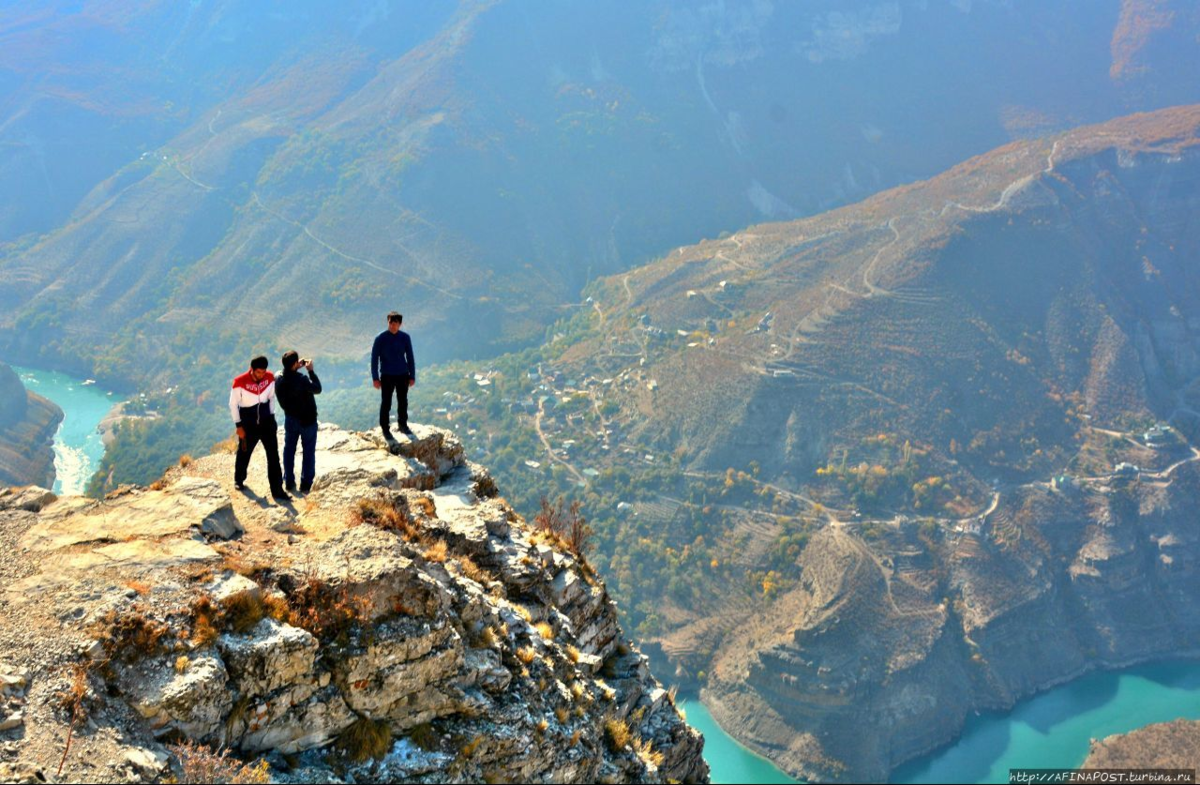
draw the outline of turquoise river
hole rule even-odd
[[[64,419],[55,435],[54,444],[56,481],[53,490],[60,494],[82,494],[86,488],[88,481],[100,465],[105,449],[98,428],[100,422],[121,398],[94,385],[58,372],[38,370],[12,366],[26,387],[50,400],[64,411]]]
[[[1200,661],[1173,661],[1132,667],[1118,672],[1094,673],[1021,702],[1009,713],[987,713],[969,718],[960,739],[937,753],[913,762],[895,772],[894,783],[1006,783],[1009,767],[1065,768],[1078,766],[1085,759],[1090,739],[1133,730],[1144,725],[1183,717],[1200,719]],[[61,406],[66,416],[55,439],[56,493],[80,493],[100,463],[105,450],[96,427],[119,399],[95,385],[55,372],[14,368],[28,387]],[[712,769],[714,783],[785,783],[794,782],[768,761],[741,746],[720,728],[699,700],[679,700],[689,722],[706,736],[705,755]]]
[[[1006,783],[1010,768],[1077,768],[1085,759],[1091,739],[1127,732],[1148,724],[1181,718],[1200,719],[1200,662],[1178,660],[1142,665],[1115,672],[1093,673],[1019,703],[1012,711],[970,717],[959,740],[930,756],[913,761],[894,772],[893,783]],[[738,744],[716,724],[705,707],[696,700],[680,700],[690,723],[706,734],[705,755],[716,783],[779,783],[794,782],[772,764]]]

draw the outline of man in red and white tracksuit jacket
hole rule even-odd
[[[252,358],[250,370],[234,378],[229,403],[230,412],[235,424],[239,443],[235,467],[235,484],[239,490],[243,489],[252,452],[260,440],[266,453],[268,477],[272,496],[279,501],[291,500],[284,487],[279,458],[277,435],[277,425],[274,414],[275,386],[275,377],[267,368],[269,363],[265,355]]]

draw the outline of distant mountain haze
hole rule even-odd
[[[1082,2],[591,3],[532,6],[516,3],[195,4],[56,5],[0,8],[0,240],[0,330],[7,353],[129,381],[163,358],[167,345],[203,354],[237,345],[236,331],[304,345],[326,356],[359,359],[379,314],[397,305],[426,328],[426,359],[483,355],[539,338],[547,323],[571,312],[581,286],[592,277],[628,269],[670,248],[754,222],[804,216],[931,173],[1012,138],[1200,97],[1183,64],[1195,62],[1196,15],[1186,3]],[[87,330],[66,317],[88,312]]]

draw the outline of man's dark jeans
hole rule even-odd
[[[243,422],[243,428],[247,438],[240,441],[235,463],[235,481],[240,484],[245,482],[252,453],[259,442],[263,444],[267,462],[267,472],[272,494],[282,494],[284,490],[281,473],[279,458],[276,421],[272,417],[259,423]]]
[[[310,488],[315,476],[315,451],[318,427],[317,422],[304,427],[297,418],[285,416],[285,435],[283,457],[283,473],[285,482],[290,488],[295,486],[294,466],[297,442],[302,441],[301,488]]]
[[[408,402],[409,376],[384,374],[380,376],[382,398],[380,407],[379,424],[385,435],[391,432],[389,426],[391,410],[391,400],[394,393],[398,403],[397,424],[400,430],[405,433],[409,432],[408,417]]]

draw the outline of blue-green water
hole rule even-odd
[[[688,724],[700,731],[705,738],[704,757],[710,767],[712,783],[793,783],[798,781],[790,778],[766,759],[743,747],[721,729],[701,702],[697,700],[687,700],[680,698],[677,704],[685,712]]]
[[[52,490],[56,493],[66,495],[83,493],[90,478],[100,466],[105,449],[97,426],[114,405],[120,402],[120,398],[94,384],[85,384],[80,380],[58,372],[37,370],[12,366],[27,388],[52,401],[64,411],[64,419],[55,435],[54,444],[56,481]]]
[[[1127,732],[1146,725],[1181,718],[1200,719],[1200,661],[1174,661],[1133,667],[1119,672],[1093,673],[1022,702],[1009,713],[984,715],[969,718],[961,738],[950,747],[930,757],[906,765],[893,774],[894,783],[1007,782],[1010,767],[1072,768],[1081,765],[1086,757],[1091,739]]]
[[[892,776],[894,783],[1006,783],[1010,768],[1074,768],[1084,763],[1091,740],[1178,718],[1200,719],[1200,661],[1172,661],[1134,667],[1122,671],[1091,674],[1022,702],[1009,713],[990,713],[970,717],[959,740],[945,749],[901,767]],[[694,700],[679,700],[690,724],[705,735],[705,754],[715,783],[795,783],[768,761],[739,745],[717,725],[703,705]]]

